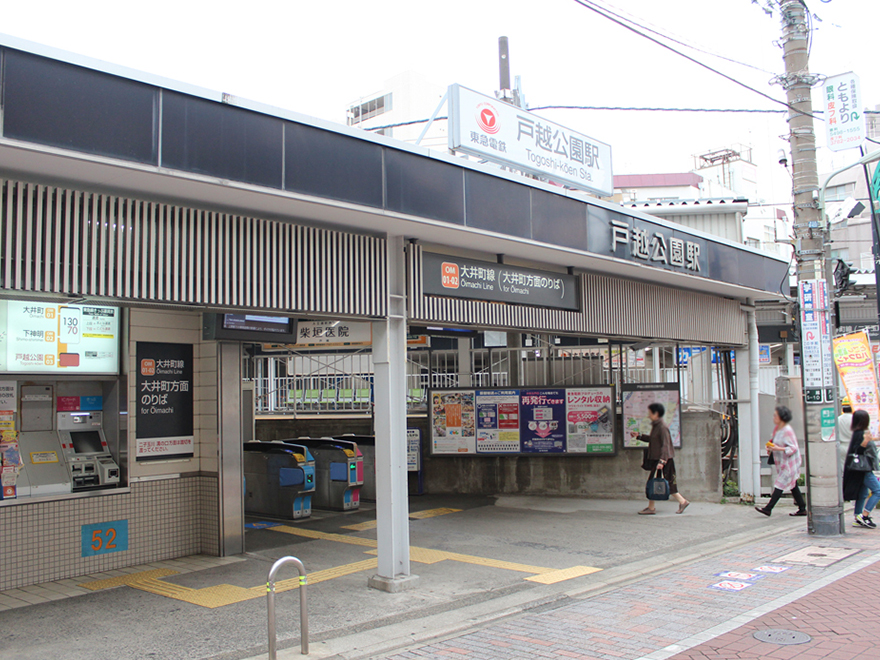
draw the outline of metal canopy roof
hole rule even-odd
[[[0,145],[0,171],[6,176],[126,194],[134,197],[178,202],[250,215],[332,227],[358,233],[398,235],[451,248],[471,248],[487,254],[641,280],[737,298],[774,295],[788,266],[783,260],[716,237],[587,196],[367,133],[92,61],[0,36],[4,57],[4,125]],[[591,232],[611,232],[609,218],[635,232],[650,230],[703,246],[706,268],[697,275],[618,256]]]

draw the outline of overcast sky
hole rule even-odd
[[[414,70],[440,85],[458,83],[489,95],[498,87],[497,40],[501,34],[510,38],[511,75],[520,75],[529,106],[576,105],[700,108],[783,108],[614,24],[570,0],[372,0],[256,0],[245,2],[187,0],[138,2],[91,0],[4,0],[1,32],[64,50],[341,123],[349,102],[381,89],[384,81],[406,70]],[[777,150],[788,146],[779,136],[788,133],[784,115],[751,115],[550,110],[538,114],[612,145],[615,173],[683,172],[693,168],[693,155],[739,143],[752,146],[762,181],[761,195],[770,202],[790,201],[790,179],[777,165]],[[769,16],[750,0],[600,0],[656,30],[712,53],[750,64],[753,69],[673,44],[676,48],[781,101],[783,89],[768,82],[783,70],[779,13]],[[830,75],[851,71],[860,74],[864,104],[873,109],[880,101],[880,76],[875,73],[877,54],[872,36],[880,22],[879,0],[807,0],[814,19],[810,71]],[[858,152],[838,152],[834,167],[854,161]],[[820,163],[829,169],[831,152],[820,148]],[[824,124],[816,122],[819,143],[824,145]]]

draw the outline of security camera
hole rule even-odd
[[[781,166],[787,167],[788,163],[788,158],[784,149],[778,149],[778,161]]]

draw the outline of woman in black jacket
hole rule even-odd
[[[876,468],[876,450],[873,444],[873,438],[868,428],[871,419],[865,410],[857,410],[853,413],[852,424],[852,438],[849,445],[844,465],[843,486],[844,501],[855,501],[854,513],[855,517],[853,525],[857,527],[877,528],[869,514],[880,500],[880,483],[872,471],[858,471],[851,469],[854,454],[865,456],[872,468]]]

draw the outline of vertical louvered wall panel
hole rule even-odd
[[[234,308],[324,313],[330,315],[382,317],[386,314],[384,239],[198,209],[0,179],[0,233],[5,245],[0,254],[0,289],[62,294],[132,302],[143,301]]]

